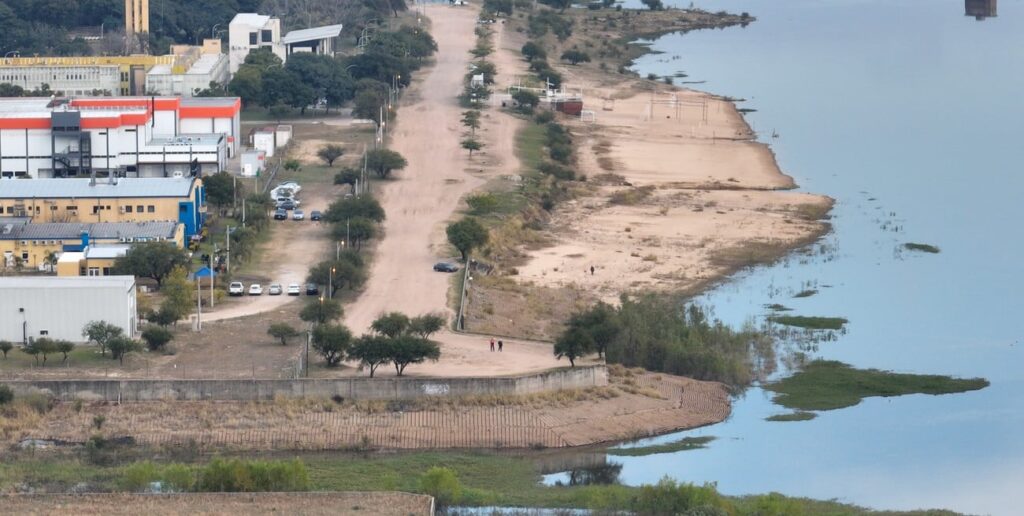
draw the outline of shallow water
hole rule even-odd
[[[689,74],[678,81],[707,81],[691,87],[748,100],[739,106],[758,110],[747,119],[776,152],[781,167],[806,190],[835,197],[834,232],[822,241],[829,250],[745,273],[701,298],[724,320],[736,324],[766,314],[765,304],[779,303],[794,309],[793,314],[848,317],[848,332],[835,341],[822,343],[817,356],[841,360],[855,366],[990,379],[990,388],[965,394],[868,399],[856,407],[826,412],[807,422],[765,422],[764,417],[785,411],[757,388],[735,402],[733,415],[726,423],[654,440],[674,440],[680,435],[717,435],[707,449],[652,456],[610,458],[623,464],[620,480],[631,485],[656,481],[663,475],[694,482],[715,482],[728,495],[777,491],[790,495],[831,498],[877,508],[901,509],[939,507],[974,513],[1019,514],[1024,473],[1024,348],[1021,291],[1024,180],[1020,173],[1024,149],[1018,127],[1024,115],[1024,1],[999,1],[998,16],[979,21],[965,15],[964,0],[812,0],[760,1],[696,1],[702,9],[749,13],[759,19],[748,26],[664,36],[651,44],[660,54],[645,56],[635,66],[641,74]],[[905,241],[938,245],[942,253],[930,254],[900,250]],[[797,300],[791,296],[810,285],[820,293]]]

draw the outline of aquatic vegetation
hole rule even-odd
[[[714,436],[702,436],[698,437],[684,437],[678,440],[655,445],[623,448],[610,448],[605,453],[610,456],[644,456],[705,448],[708,443],[716,439]]]
[[[940,252],[940,248],[936,246],[928,244],[914,243],[909,242],[903,244],[903,247],[908,250],[936,254]]]
[[[889,397],[910,394],[950,394],[982,389],[990,384],[983,378],[961,379],[948,376],[907,374],[871,369],[857,369],[838,361],[815,360],[805,365],[799,372],[785,379],[764,385],[764,389],[777,393],[772,401],[787,408],[799,410],[830,410],[857,405],[863,398],[876,396]]]
[[[841,330],[848,321],[847,319],[840,317],[797,316],[793,315],[774,315],[769,317],[769,321],[775,323],[784,325],[816,330]]]
[[[817,413],[805,411],[795,411],[787,413],[773,415],[765,418],[766,421],[775,422],[783,422],[804,421],[814,419],[817,415]]]
[[[814,289],[806,289],[797,293],[792,297],[797,298],[803,298],[810,297],[818,293],[818,290]]]

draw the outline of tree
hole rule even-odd
[[[234,176],[224,171],[214,174],[208,175],[203,178],[203,183],[209,204],[222,208],[229,205],[233,204],[235,197],[235,193],[234,189],[235,181]]]
[[[362,175],[360,170],[349,167],[344,167],[339,173],[335,175],[334,182],[335,185],[348,184],[351,188],[351,193],[355,194],[355,188]]]
[[[54,346],[55,351],[62,353],[63,357],[62,363],[67,363],[69,353],[74,350],[74,345],[72,342],[65,340],[56,340]]]
[[[14,346],[12,342],[4,340],[0,340],[0,353],[1,351],[5,360],[7,359],[8,352],[12,350]]]
[[[481,113],[477,110],[464,111],[461,121],[463,125],[471,129],[471,135],[475,135],[475,130],[481,126]]]
[[[406,315],[399,312],[390,312],[379,316],[371,324],[370,329],[380,335],[394,339],[404,334],[408,328],[410,323],[410,319]]]
[[[175,337],[170,331],[163,327],[157,326],[149,326],[141,334],[142,339],[146,342],[147,346],[150,351],[156,351],[161,350]]]
[[[303,115],[307,107],[317,102],[316,93],[312,87],[302,82],[296,74],[286,69],[279,67],[270,67],[263,72],[259,100],[260,105],[268,108],[279,104],[283,104],[300,110]]]
[[[392,171],[404,169],[407,165],[406,159],[396,152],[388,149],[374,149],[367,152],[367,167],[375,172],[382,178],[386,178],[390,175]]]
[[[153,323],[158,325],[164,327],[174,324],[183,316],[175,310],[167,308],[166,304],[148,316],[148,320]]]
[[[426,339],[408,335],[404,335],[392,340],[391,351],[392,349],[391,361],[394,365],[398,376],[402,376],[407,365],[422,363],[427,360],[436,361],[441,357],[440,349],[437,343]]]
[[[657,11],[664,10],[664,6],[661,0],[641,0],[642,3],[652,11]]]
[[[561,59],[564,60],[569,61],[572,65],[576,65],[581,62],[590,62],[591,59],[587,53],[574,49],[569,49],[561,54]],[[661,0],[654,0],[657,1]]]
[[[593,338],[584,330],[580,328],[570,328],[556,340],[554,348],[554,353],[558,359],[565,357],[569,359],[571,367],[575,367],[575,360],[584,355],[592,350],[594,345]]]
[[[369,376],[373,379],[376,369],[380,366],[390,363],[392,359],[393,351],[391,350],[392,340],[386,337],[370,335],[364,335],[356,340],[354,344],[348,353],[349,357],[360,362],[361,366],[369,368]]]
[[[462,140],[461,143],[462,148],[467,149],[472,157],[473,151],[478,151],[483,148],[483,144],[479,141],[474,138],[470,137]]]
[[[286,323],[272,323],[267,331],[268,335],[280,340],[282,346],[286,346],[288,339],[298,336],[300,332],[290,325]]]
[[[462,261],[466,262],[469,252],[486,244],[489,238],[488,232],[476,219],[467,217],[460,221],[449,224],[446,230],[448,240],[454,247],[460,251],[462,257]]]
[[[24,347],[23,351],[28,354],[34,357],[38,364],[38,357],[42,356],[42,365],[45,366],[49,354],[59,352],[55,341],[49,338],[43,337],[34,340]]]
[[[337,301],[329,298],[319,297],[321,298],[309,301],[302,309],[299,314],[301,320],[309,322],[313,322],[322,325],[330,321],[339,319],[343,314],[343,310],[341,304]]]
[[[91,342],[95,342],[101,350],[101,355],[105,355],[108,344],[110,339],[123,335],[123,329],[119,327],[104,321],[91,321],[84,326],[82,332],[82,336]]]
[[[569,328],[578,328],[588,333],[591,337],[599,357],[602,357],[609,344],[618,336],[622,328],[614,308],[606,303],[600,302],[585,312],[572,315],[568,323]]]
[[[284,170],[292,172],[296,172],[301,170],[301,162],[296,159],[289,159],[284,162]]]
[[[546,59],[547,55],[542,46],[532,41],[530,41],[522,46],[521,51],[522,54],[528,61],[532,61],[536,59]]]
[[[424,339],[429,339],[435,333],[439,331],[444,327],[446,320],[443,316],[436,314],[425,314],[411,319],[407,328],[408,333]]]
[[[345,326],[339,325],[320,325],[315,328],[312,337],[314,350],[323,357],[329,367],[335,367],[344,359],[352,343],[352,334]]]
[[[292,73],[304,84],[309,86],[317,102],[323,101],[327,103],[328,108],[332,105],[336,106],[351,98],[353,85],[351,78],[344,70],[340,62],[329,56],[311,53],[295,53],[288,58],[285,68]]]
[[[526,111],[530,111],[538,105],[540,101],[539,96],[532,92],[527,90],[518,90],[512,94],[512,99],[521,107]]]
[[[379,124],[381,121],[381,110],[387,102],[388,91],[381,92],[376,89],[368,89],[357,90],[353,101],[352,116],[355,118],[371,120]]]
[[[262,91],[262,83],[261,79],[262,73],[257,67],[247,65],[243,65],[229,82],[227,88],[229,93],[239,97],[245,106],[250,106],[259,102]],[[248,54],[251,55],[255,54],[255,52]]]
[[[328,144],[321,147],[317,152],[317,156],[328,164],[328,167],[332,167],[335,160],[342,156],[344,153],[344,149],[341,145],[335,144]]]
[[[362,243],[375,237],[377,233],[377,225],[372,220],[361,217],[347,219],[346,224],[338,223],[334,224],[333,230],[333,237],[337,240],[344,240],[348,239],[348,245],[354,246],[356,250],[360,250]]]
[[[124,336],[119,336],[112,339],[108,342],[108,348],[110,349],[113,358],[119,360],[119,363],[123,365],[125,356],[130,353],[139,351],[141,348],[140,344],[136,341]]]
[[[328,222],[335,223],[343,223],[348,220],[361,217],[369,219],[375,222],[382,222],[385,218],[385,214],[384,210],[378,201],[372,195],[360,195],[362,196],[338,199],[332,203],[324,214],[323,218]]]
[[[341,255],[339,260],[328,260],[320,262],[310,268],[306,282],[321,285],[328,285],[331,289],[327,296],[333,298],[337,291],[346,286],[351,290],[359,287],[366,281],[366,275],[361,260],[354,261],[347,257],[355,252],[349,251]],[[332,279],[331,269],[334,270]]]
[[[145,242],[132,246],[123,257],[119,258],[113,267],[113,274],[133,275],[139,277],[151,278],[157,282],[158,287],[162,286],[163,281],[175,268],[187,266],[190,260],[186,252],[171,242],[162,241],[160,242]]]
[[[433,466],[423,473],[419,481],[419,491],[435,498],[438,504],[443,507],[457,503],[461,498],[462,495],[461,486],[456,474],[452,469],[443,467]]]
[[[168,275],[162,292],[164,297],[159,313],[158,318],[169,319],[174,323],[182,319],[191,312],[193,305],[193,285],[187,278],[185,267],[178,267]]]

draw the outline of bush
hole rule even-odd
[[[732,505],[717,492],[713,485],[697,486],[691,484],[677,483],[669,478],[664,478],[655,485],[645,485],[639,488],[639,493],[635,500],[633,510],[641,514],[690,514],[694,512],[698,514],[729,514],[734,512]]]
[[[0,385],[0,405],[4,405],[12,402],[14,398],[14,394],[12,390],[9,386],[5,385]]]
[[[297,459],[290,461],[245,461],[237,459],[227,460],[216,458],[200,470],[195,485],[195,490],[201,492],[257,492],[280,491],[309,491],[309,473],[304,463]]]
[[[419,484],[419,491],[434,497],[439,505],[444,506],[455,504],[461,499],[462,489],[456,474],[452,469],[440,467],[432,467],[421,476]]]
[[[541,124],[541,125],[549,123],[553,121],[555,117],[554,113],[547,111],[543,111],[538,113],[534,116],[534,120],[537,124]]]
[[[474,195],[467,198],[466,200],[471,212],[475,215],[485,215],[496,211],[498,207],[498,202],[496,197],[492,194],[488,193],[483,193],[485,194]]]
[[[550,146],[549,150],[550,158],[563,164],[569,164],[572,160],[572,155],[573,151],[571,146],[567,144],[555,143]]]
[[[146,342],[147,346],[150,351],[157,351],[163,349],[174,337],[172,333],[164,327],[158,326],[150,326],[143,331],[141,335],[142,339]]]
[[[575,179],[575,171],[571,168],[551,162],[543,162],[537,167],[540,172],[563,180],[571,180]]]

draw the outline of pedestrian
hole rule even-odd
[[[493,352],[495,351],[495,339],[492,337],[490,340],[490,351]]]
[[[593,276],[595,271],[595,267],[593,266],[591,266],[590,269],[591,275]]]
[[[498,351],[501,352],[503,348],[503,341],[499,339],[498,342]]]

